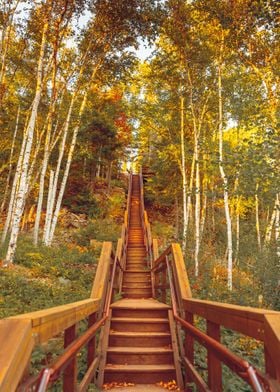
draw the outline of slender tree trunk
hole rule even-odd
[[[240,196],[237,197],[236,214],[236,241],[235,258],[235,262],[237,265],[239,258],[240,238]]]
[[[258,248],[260,252],[262,247],[261,244],[261,235],[260,231],[259,214],[259,203],[258,192],[259,184],[256,185],[255,200],[255,220],[256,230],[257,238]]]
[[[108,183],[107,188],[108,194],[109,194],[111,190],[111,186],[112,172],[113,163],[112,160],[109,164],[107,174],[107,185]]]
[[[11,220],[14,212],[15,203],[18,187],[20,176],[21,174],[23,158],[27,139],[26,126],[23,131],[23,138],[20,152],[17,165],[10,196],[10,200],[9,204],[8,211],[1,239],[2,245],[5,241],[11,224]]]
[[[229,203],[228,183],[228,179],[225,173],[223,159],[223,108],[222,85],[222,62],[220,57],[218,68],[218,85],[219,107],[219,160],[219,166],[221,177],[223,181],[224,193],[224,203],[225,213],[227,228],[227,246],[228,250],[227,259],[228,281],[228,287],[231,291],[233,286],[232,279],[232,252],[232,228],[230,212]],[[223,52],[223,43],[221,46],[221,57]]]
[[[175,199],[175,226],[174,235],[176,240],[178,240],[179,236],[179,204],[178,197],[176,194]]]
[[[181,125],[180,123],[181,129],[180,133],[181,143],[181,156],[182,178],[182,186],[183,208],[183,254],[185,255],[186,251],[187,229],[188,225],[187,200],[187,188],[186,167],[185,147],[184,134],[184,127],[185,129],[184,121],[184,117],[185,113],[184,108],[184,99],[182,95],[180,99]]]
[[[69,130],[70,122],[72,114],[73,108],[76,98],[76,94],[73,94],[68,111],[66,121],[64,126],[64,130],[63,135],[61,142],[57,164],[50,198],[51,198],[47,208],[45,224],[44,228],[43,241],[46,245],[49,240],[51,224],[56,196],[59,177],[62,161],[64,155],[66,142]]]
[[[30,117],[27,129],[26,143],[22,165],[21,173],[17,195],[15,203],[15,208],[12,220],[12,226],[11,235],[5,260],[4,265],[7,266],[12,263],[14,258],[20,226],[20,222],[22,217],[25,200],[26,190],[28,187],[28,171],[29,163],[33,141],[33,138],[39,103],[41,98],[42,88],[43,61],[46,43],[46,35],[48,27],[48,23],[44,23],[42,37],[40,52],[38,63],[36,92],[33,103]]]
[[[101,174],[101,165],[102,149],[102,144],[100,147],[99,153],[97,166],[96,175],[97,178],[100,178]]]
[[[208,200],[207,193],[207,183],[205,180],[205,185],[203,188],[203,203],[201,213],[201,217],[200,234],[200,242],[202,241],[202,237],[204,232],[205,225],[207,213],[207,204]]]
[[[60,210],[63,197],[67,181],[73,156],[79,129],[80,127],[80,123],[82,115],[83,115],[87,100],[87,93],[85,93],[80,109],[78,118],[79,118],[78,124],[75,127],[73,132],[72,139],[68,155],[66,166],[62,180],[62,181],[56,204],[56,207],[53,215],[50,232],[49,238],[46,239],[46,245],[50,246],[53,239],[54,234],[57,223],[58,217]]]
[[[195,162],[196,172],[195,179],[196,177],[195,198],[195,276],[198,276],[199,272],[199,260],[200,236],[200,177],[199,156],[199,151],[198,142],[197,131],[195,128]]]
[[[276,216],[277,206],[277,195],[276,197],[273,210],[271,216],[269,223],[266,228],[265,234],[265,238],[264,243],[265,247],[268,247],[271,241],[272,233],[273,228]]]
[[[280,258],[280,201],[279,192],[276,196],[276,205],[275,224],[275,231],[276,249],[277,257]]]
[[[19,121],[20,111],[20,106],[18,109],[16,120],[15,130],[14,131],[12,143],[9,160],[9,167],[4,194],[3,199],[1,206],[1,211],[2,213],[5,207],[6,201],[6,200],[10,184],[10,181],[12,170],[13,153],[14,153],[15,142],[18,130]]]

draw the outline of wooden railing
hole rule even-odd
[[[0,321],[0,392],[27,391],[45,391],[48,385],[54,383],[62,376],[62,390],[66,392],[85,391],[93,379],[100,362],[101,352],[96,343],[96,334],[101,330],[109,316],[109,308],[115,294],[121,291],[123,271],[125,267],[126,253],[128,238],[128,227],[130,207],[132,177],[130,174],[125,219],[122,229],[121,237],[118,241],[115,254],[111,242],[104,242],[91,292],[90,298],[82,301],[12,317]],[[30,377],[28,373],[32,352],[38,345],[45,344],[52,339],[59,337],[64,340],[64,351],[55,361],[35,376]],[[86,367],[85,375],[78,385],[77,376],[77,357],[84,346],[87,350]],[[84,333],[78,337],[77,333],[79,322],[87,320],[88,327]]]
[[[154,259],[153,250],[153,241],[151,233],[151,228],[150,224],[148,220],[147,212],[145,211],[144,196],[143,180],[142,167],[140,167],[139,177],[140,185],[140,203],[141,219],[144,236],[144,243],[146,248],[147,256],[148,254],[147,266],[151,269],[152,261]]]
[[[152,277],[153,291],[156,297],[163,302],[169,302],[172,306],[175,319],[178,325],[184,332],[185,336],[184,341],[181,345],[181,360],[186,372],[185,381],[188,389],[189,383],[195,383],[199,391],[223,391],[222,376],[222,362],[251,386],[254,391],[280,391],[280,312],[254,308],[193,299],[192,296],[181,248],[178,244],[172,244],[164,253],[153,262],[152,271]],[[247,362],[232,352],[221,343],[221,326],[235,331],[262,342],[264,346],[265,364],[265,375],[256,369]],[[195,365],[195,341],[207,349],[207,368],[208,378],[206,382],[199,373]],[[206,331],[204,332],[195,325],[195,315],[206,320]],[[177,333],[179,338],[182,333]]]

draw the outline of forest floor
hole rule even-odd
[[[109,195],[104,188],[97,189],[96,198],[98,205],[103,206],[103,211],[91,217],[64,209],[61,215],[54,242],[50,248],[40,243],[36,248],[33,244],[32,224],[21,235],[18,245],[14,264],[8,268],[0,268],[0,318],[12,316],[18,314],[68,303],[88,298],[90,293],[103,241],[112,241],[115,245],[121,232],[121,225],[123,218],[123,212],[125,208],[125,183],[120,182],[117,186],[113,186]],[[5,245],[0,249],[0,256],[3,260],[5,253]]]

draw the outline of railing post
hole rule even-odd
[[[208,384],[210,389],[216,392],[218,392],[222,391],[222,370],[221,363],[217,358],[211,351],[212,350],[208,350],[207,355],[208,378]],[[208,335],[219,342],[220,342],[220,325],[217,324],[208,320],[207,321],[207,335]]]
[[[167,277],[167,269],[164,269],[161,274],[161,286],[162,290],[161,297],[161,301],[164,303],[166,303],[166,293]]]
[[[63,378],[63,392],[75,392],[76,386],[77,365],[76,356],[69,364],[64,371]],[[73,325],[65,330],[64,335],[64,348],[68,347],[75,339],[76,337],[76,325]]]
[[[93,361],[95,356],[95,351],[96,343],[95,334],[94,337],[88,342],[87,349],[87,364],[88,368],[89,368]],[[88,328],[90,328],[96,321],[96,313],[94,313],[90,315],[88,319]]]
[[[193,366],[194,363],[194,340],[192,336],[187,333],[185,333],[185,339],[184,343],[185,355],[186,357]],[[194,324],[194,318],[193,314],[187,311],[185,311],[185,320],[192,325]],[[186,376],[185,378],[186,384],[193,382],[192,377],[190,377],[186,372]],[[191,391],[193,390],[187,387],[186,391]]]

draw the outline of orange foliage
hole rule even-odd
[[[156,384],[156,385],[168,390],[171,390],[180,391],[179,387],[177,385],[175,380],[171,380],[173,381],[165,382],[162,381]]]
[[[115,382],[110,382],[112,383],[108,383],[104,384],[102,388],[105,390],[109,390],[113,388],[117,388],[130,387],[136,385],[132,383],[122,382],[123,383]]]

